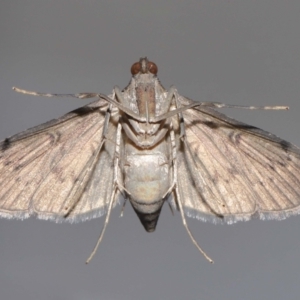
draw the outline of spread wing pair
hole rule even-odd
[[[257,128],[239,122],[229,118],[213,109],[207,107],[191,108],[183,112],[186,134],[185,143],[178,139],[178,183],[183,207],[187,215],[206,221],[231,223],[240,220],[247,220],[253,217],[280,219],[300,212],[300,150],[291,144]],[[26,218],[33,215],[39,218],[57,221],[81,221],[100,216],[106,211],[113,184],[113,171],[114,143],[118,119],[118,109],[113,109],[107,131],[105,143],[103,143],[102,134],[108,103],[104,100],[99,100],[91,104],[78,109],[60,118],[35,127],[5,140],[0,145],[0,216],[8,218]],[[175,115],[172,119],[176,127],[179,119]],[[187,98],[181,97],[182,103]]]

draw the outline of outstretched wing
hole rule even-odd
[[[114,144],[108,140],[114,140],[116,129],[116,122],[113,114],[108,128],[107,139],[100,151],[105,115],[108,105],[106,101],[99,100],[73,111],[56,120],[53,120],[6,139],[0,143],[0,217],[13,218],[25,218],[34,215],[42,219],[49,219],[57,221],[78,221],[100,216],[104,213],[111,194],[112,187]]]
[[[183,112],[186,134],[186,141],[178,151],[179,170],[178,175],[179,190],[185,211],[188,215],[205,221],[233,223],[240,220],[248,220],[255,217],[263,219],[283,219],[291,215],[300,213],[300,149],[293,145],[269,133],[255,127],[244,124],[228,117],[210,108],[201,107],[197,109],[191,109]]]

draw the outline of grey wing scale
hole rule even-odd
[[[32,215],[42,219],[48,219],[56,221],[68,221],[72,222],[88,219],[102,215],[106,209],[107,202],[111,193],[113,171],[112,164],[114,152],[106,147],[111,147],[109,140],[105,143],[100,151],[105,114],[108,107],[107,101],[99,100],[88,105],[71,112],[60,118],[35,127],[3,141],[0,145],[0,169],[1,173],[0,184],[0,217],[13,218],[26,218]],[[113,139],[116,131],[116,123],[113,115],[107,131],[107,139]]]
[[[232,119],[212,109],[201,107],[196,109],[190,109],[183,113],[186,133],[186,143],[182,144],[183,150],[178,151],[179,173],[178,183],[184,209],[187,215],[205,221],[233,223],[240,220],[247,220],[257,217],[261,219],[283,219],[291,215],[300,213],[300,149],[293,145],[265,131],[242,123]]]

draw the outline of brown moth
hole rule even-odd
[[[27,130],[4,140],[0,145],[0,217],[24,219],[32,216],[47,220],[75,222],[88,220],[106,214],[104,226],[96,246],[87,262],[92,258],[102,238],[110,217],[111,209],[119,202],[129,201],[147,232],[154,232],[163,203],[167,200],[170,205],[180,211],[184,225],[193,242],[204,256],[212,262],[195,241],[186,223],[185,215],[216,223],[232,223],[253,218],[268,219],[282,219],[300,212],[300,149],[293,145],[267,132],[229,118],[214,109],[225,107],[240,107],[213,102],[196,102],[178,94],[175,86],[166,91],[157,78],[157,66],[145,57],[131,67],[132,79],[124,91],[115,86],[111,95],[91,93],[69,94],[45,94],[13,88],[17,92],[38,96],[56,97],[97,98],[95,102],[75,110],[57,119]],[[250,107],[241,108],[256,109],[287,109],[287,107]]]

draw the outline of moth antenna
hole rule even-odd
[[[16,91],[16,92],[33,96],[52,97],[69,97],[81,99],[95,98],[98,97],[99,99],[99,95],[96,93],[87,93],[69,94],[60,94],[42,93],[21,89],[16,87],[12,87],[12,90]]]
[[[219,108],[233,108],[240,109],[259,110],[287,110],[290,108],[287,106],[249,106],[235,105],[227,104],[216,102],[202,102],[200,106],[205,106]]]

